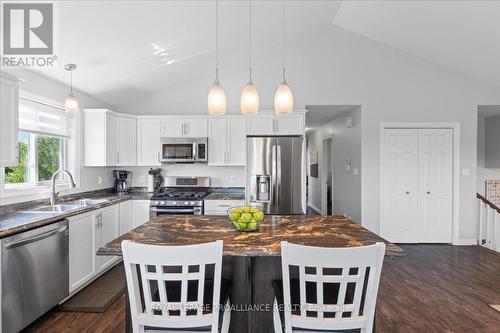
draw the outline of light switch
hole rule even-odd
[[[353,170],[353,174],[356,176],[360,175],[359,174],[359,169],[358,168],[354,168]]]
[[[471,174],[470,169],[462,169],[462,175],[465,176],[470,176]]]

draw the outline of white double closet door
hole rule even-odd
[[[382,153],[382,196],[380,230],[381,236],[392,242],[401,243],[451,243],[452,239],[453,145],[453,133],[451,129],[384,129]]]

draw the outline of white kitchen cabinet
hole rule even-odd
[[[160,118],[139,118],[137,121],[137,165],[142,166],[161,166],[160,157],[160,149],[161,125],[162,123]]]
[[[95,253],[97,252],[98,248],[103,246],[107,243],[117,238],[119,234],[119,205],[114,205],[98,210],[94,216],[94,222],[95,230],[94,245]],[[95,267],[96,275],[110,266],[119,259],[115,256],[99,256],[95,255]]]
[[[130,200],[122,202],[119,205],[119,236],[120,236],[128,232],[132,229],[132,202],[133,201]]]
[[[116,166],[132,166],[137,164],[137,143],[136,139],[137,125],[137,119],[130,117],[117,116],[116,119],[117,119],[116,150],[117,157],[116,158]]]
[[[305,112],[301,111],[295,111],[288,115],[276,115],[273,113],[267,112],[263,112],[256,115],[251,115],[247,116],[247,135],[304,135],[305,131]]]
[[[132,228],[135,228],[145,223],[150,220],[150,200],[133,200],[132,203]]]
[[[19,162],[18,126],[19,112],[19,90],[17,78],[4,73],[0,73],[0,157],[0,167],[4,167],[17,166]]]
[[[84,165],[87,166],[116,166],[117,126],[117,120],[115,114],[106,109],[88,109],[82,111],[83,129],[83,143]]]
[[[77,289],[91,279],[95,273],[94,231],[94,212],[79,215],[68,218],[69,222],[69,289],[70,293]]]
[[[231,207],[240,207],[244,205],[244,200],[205,200],[204,203],[204,215],[218,215],[220,216],[227,215],[227,209]]]
[[[162,137],[207,137],[207,119],[202,117],[197,117],[193,118],[166,118],[162,119]]]
[[[246,142],[246,132],[245,117],[238,117],[229,117],[209,119],[209,159],[208,164],[214,166],[245,166]]]
[[[274,122],[275,118],[274,114],[258,114],[256,115],[251,115],[247,116],[247,135],[273,135],[274,131]]]

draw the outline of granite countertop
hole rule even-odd
[[[142,243],[160,245],[184,245],[195,244],[220,240],[224,240],[224,255],[231,256],[280,256],[280,242],[284,240],[299,244],[315,246],[332,247],[350,247],[374,244],[376,242],[383,242],[387,243],[386,256],[399,256],[404,255],[402,249],[395,245],[386,241],[359,225],[340,216],[308,216],[304,215],[282,216],[266,216],[259,230],[255,232],[243,232],[237,231],[226,217],[211,216],[161,215],[129,232],[100,248],[96,254],[101,255],[121,255],[121,240],[131,240]]]
[[[116,194],[105,191],[94,191],[64,196],[57,202],[60,204],[76,200],[89,199],[106,199],[106,201],[98,204],[86,206],[71,211],[54,214],[50,213],[26,213],[23,211],[28,211],[39,207],[48,206],[49,204],[47,199],[26,202],[4,206],[0,206],[0,238],[4,238],[18,233],[46,225],[62,220],[69,217],[109,206],[125,201],[133,199],[138,200],[147,200],[151,197],[150,193],[140,191],[136,192],[132,192],[125,194]]]
[[[204,200],[245,200],[245,194],[243,193],[220,193],[214,192],[216,193],[210,193],[206,198],[205,196]]]

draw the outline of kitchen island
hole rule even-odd
[[[377,242],[386,242],[386,256],[399,256],[404,255],[399,247],[386,241],[359,225],[341,216],[307,216],[303,215],[283,216],[266,216],[257,232],[240,232],[235,229],[227,217],[221,216],[203,216],[163,215],[157,217],[98,249],[98,255],[121,255],[121,242],[126,239],[146,244],[163,245],[185,245],[224,240],[223,277],[231,280],[233,284],[231,295],[232,303],[241,309],[249,305],[272,304],[274,297],[271,281],[281,277],[280,242],[284,240],[298,244],[327,247],[353,247],[373,244]],[[272,332],[272,311],[262,312],[244,312],[232,312],[231,325],[231,332]],[[129,312],[127,308],[127,331],[129,331]]]

